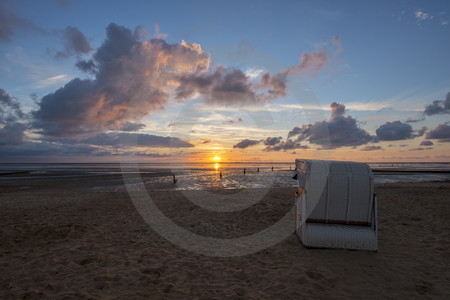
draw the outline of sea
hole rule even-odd
[[[82,178],[95,180],[99,178],[126,176],[128,187],[139,186],[142,182],[154,190],[190,190],[223,189],[261,188],[274,187],[295,187],[297,183],[293,178],[295,166],[293,163],[255,163],[242,162],[238,163],[192,163],[188,164],[144,163],[135,164],[127,163],[32,163],[26,164],[12,163],[0,165],[0,183],[18,182],[24,185],[33,180]],[[425,163],[409,162],[379,162],[369,163],[374,173],[374,184],[404,182],[419,182],[442,181],[450,180],[450,162],[429,162]],[[125,189],[123,183],[94,185],[92,189],[99,191],[119,191]]]

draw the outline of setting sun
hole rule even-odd
[[[217,162],[221,161],[221,158],[219,156],[215,156],[214,158],[213,156],[213,161]]]

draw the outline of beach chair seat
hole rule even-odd
[[[339,248],[365,250],[378,250],[377,207],[377,199],[373,192],[373,177],[371,168],[365,163],[312,160],[296,160],[298,188],[303,190],[296,199],[296,209],[297,213],[296,224],[296,233],[306,247],[330,248]]]

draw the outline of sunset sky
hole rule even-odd
[[[297,158],[310,158],[367,161],[450,161],[450,1],[152,1],[0,0],[0,162],[116,162],[137,159],[144,162],[206,162],[218,156],[224,161],[290,162]]]

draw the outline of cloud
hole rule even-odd
[[[268,152],[275,151],[279,151],[284,150],[282,151],[297,149],[308,149],[311,147],[304,145],[302,145],[298,142],[289,139],[285,141],[281,141],[280,138],[272,138],[273,139],[279,139],[277,144],[270,145],[263,150]],[[266,141],[271,138],[265,139],[265,143],[266,145]],[[272,142],[274,141],[276,140],[272,140]]]
[[[384,149],[380,146],[366,146],[358,150],[363,151],[369,151],[382,150]]]
[[[39,103],[39,108],[33,112],[34,121],[33,126],[43,134],[49,136],[70,136],[96,133],[108,130],[118,130],[126,121],[133,121],[163,108],[168,103],[169,95],[167,90],[171,89],[175,78],[183,73],[207,71],[210,61],[209,54],[203,52],[200,45],[183,42],[179,44],[169,44],[160,38],[147,41],[137,41],[129,29],[111,23],[107,28],[107,38],[93,55],[93,63],[97,68],[94,79],[83,79],[75,78],[58,90],[43,97]],[[89,61],[83,65],[92,65]]]
[[[171,155],[169,154],[154,153],[142,152],[134,152],[133,154],[137,156],[148,157],[156,158],[171,157]]]
[[[259,83],[252,82],[250,77],[246,75],[241,69],[230,69],[228,70],[221,66],[219,66],[211,73],[184,74],[178,78],[179,85],[176,90],[176,98],[180,100],[190,98],[197,94],[202,95],[205,99],[206,103],[222,105],[242,105],[263,104],[285,95],[286,85],[286,76],[282,75],[277,75],[273,77],[267,73],[262,76]]]
[[[233,149],[244,149],[249,147],[254,146],[260,143],[262,141],[260,140],[255,140],[245,139],[241,141],[233,146]]]
[[[420,9],[416,11],[415,12],[416,22],[419,23],[428,19],[432,19],[433,17],[428,13]]]
[[[94,74],[97,72],[97,67],[92,59],[88,59],[90,60],[86,60],[78,61],[75,66],[80,70],[87,73]]]
[[[18,145],[23,143],[25,139],[25,135],[24,133],[27,127],[24,124],[20,123],[12,123],[6,125],[2,128],[0,128],[0,146],[9,145]]]
[[[60,86],[64,83],[68,81],[69,77],[68,75],[62,74],[60,75],[58,75],[47,78],[39,81],[34,84],[34,87],[41,89],[42,88],[46,88],[51,87]]]
[[[0,125],[5,125],[10,123],[15,122],[21,119],[25,116],[21,109],[20,104],[16,99],[12,97],[4,90],[0,88]]]
[[[302,53],[300,57],[300,61],[298,65],[291,67],[280,73],[284,73],[290,75],[302,75],[307,74],[311,76],[316,76],[318,72],[324,69],[327,64],[331,62],[333,58],[334,58],[343,51],[341,40],[339,36],[335,36],[330,40],[332,41],[327,43],[321,48],[316,50],[309,53]]]
[[[423,136],[428,128],[425,126],[424,125],[421,129],[417,130],[413,133],[413,137],[419,137]]]
[[[301,55],[299,64],[280,71],[273,75],[267,72],[260,76],[260,72],[244,72],[238,68],[226,69],[222,66],[217,67],[213,72],[201,74],[185,74],[177,78],[180,84],[176,90],[176,99],[184,99],[200,95],[204,97],[207,103],[222,105],[245,105],[264,104],[279,98],[286,96],[288,77],[296,75],[305,76],[310,75],[314,76],[326,66],[341,50],[341,43],[339,37],[333,37],[331,44],[340,50],[323,48],[307,53]],[[253,79],[259,76],[260,78],[259,82],[255,82]],[[334,50],[334,54],[329,53]]]
[[[202,144],[206,144],[211,142],[211,139],[201,139],[200,142]]]
[[[56,52],[55,57],[56,59],[66,58],[73,55],[78,56],[81,54],[85,54],[89,53],[92,49],[88,40],[81,31],[77,28],[72,26],[67,26],[63,32],[63,39],[64,49]]]
[[[162,33],[160,33],[160,28],[158,24],[155,24],[154,27],[155,35],[154,33],[154,38],[157,39],[163,39],[168,37],[168,34]]]
[[[22,111],[19,103],[16,99],[12,97],[4,90],[0,88],[0,126],[2,126],[0,129],[0,146],[11,145],[18,145],[24,142],[26,138],[25,133],[27,126],[20,122],[25,118],[25,114]]]
[[[11,145],[0,147],[0,157],[10,157],[8,158],[31,156],[29,157],[38,156],[47,156],[45,157],[61,156],[80,155],[84,156],[90,154],[95,154],[98,150],[98,148],[86,145],[76,145],[68,144],[50,143],[41,141],[39,142],[26,142],[22,144],[17,146]]]
[[[438,114],[450,114],[450,92],[446,94],[446,99],[444,100],[436,100],[431,104],[426,106],[424,112],[424,114],[430,116]]]
[[[233,148],[244,149],[261,143],[268,147],[263,150],[269,152],[273,151],[277,151],[284,150],[282,151],[297,149],[309,149],[309,146],[302,145],[298,142],[295,142],[290,139],[286,140],[287,141],[282,141],[282,137],[269,137],[264,140],[255,140],[245,139],[241,141],[237,144],[233,146]]]
[[[128,122],[123,123],[121,128],[119,129],[122,131],[128,131],[132,132],[133,131],[137,131],[146,127],[145,124],[140,123],[136,123],[130,122],[126,121]]]
[[[428,140],[425,140],[421,142],[420,145],[421,146],[430,146],[435,144],[433,142]]]
[[[15,10],[16,3],[15,2],[8,4],[6,0],[0,0],[0,42],[10,42],[15,34],[21,30],[26,30],[34,32],[45,32],[40,28],[39,28],[30,22],[18,16]]]
[[[263,141],[264,145],[269,146],[273,146],[280,143],[282,139],[282,137],[267,137],[269,138],[265,138],[267,139]]]
[[[111,23],[106,30],[107,38],[101,46],[96,50],[91,59],[80,61],[76,65],[79,69],[91,74],[93,78],[75,78],[59,89],[45,96],[40,100],[38,109],[32,113],[34,120],[32,125],[42,135],[55,137],[86,136],[109,130],[120,130],[124,122],[133,122],[165,108],[173,97],[180,102],[200,95],[208,105],[217,104],[227,106],[260,105],[286,95],[286,84],[290,71],[282,71],[274,75],[267,73],[261,75],[259,81],[253,80],[240,69],[219,66],[210,70],[210,55],[202,50],[200,45],[183,41],[178,44],[170,44],[161,38],[161,34],[150,40],[141,40],[146,36],[135,32],[141,32],[142,28],[134,32],[124,27]],[[305,54],[299,65],[294,68],[301,73],[308,70],[319,71],[329,59],[323,58],[327,50],[322,49],[317,53]],[[88,50],[91,46],[73,38],[69,48],[72,52],[80,53]]]
[[[408,123],[414,123],[419,122],[425,120],[425,118],[423,117],[419,117],[421,118],[414,118],[416,119],[409,118],[404,122]]]
[[[380,141],[390,141],[403,140],[410,139],[423,136],[427,128],[425,126],[418,130],[413,130],[410,124],[403,123],[399,121],[395,121],[393,122],[387,122],[376,129],[376,133],[377,137]]]
[[[410,151],[420,151],[433,149],[432,147],[422,148],[424,147],[419,147],[417,148],[412,148],[407,150]]]
[[[450,142],[450,127],[447,122],[443,124],[440,124],[435,128],[427,133],[426,135],[426,139],[438,139],[438,142]]]
[[[359,127],[356,119],[346,115],[345,105],[334,102],[330,105],[331,109],[331,114],[330,119],[294,128],[288,133],[288,138],[291,137],[298,136],[296,140],[298,142],[305,141],[322,146],[322,148],[330,149],[349,146],[356,146],[366,144],[375,140],[368,132],[367,132]]]
[[[263,69],[253,68],[249,68],[245,71],[245,75],[252,79],[259,77],[261,74],[265,73],[265,70]]]
[[[128,133],[123,132],[119,133],[101,133],[95,136],[77,141],[82,144],[85,144],[101,146],[143,146],[147,147],[170,148],[179,148],[194,147],[194,145],[190,143],[175,137],[166,137],[147,134]]]
[[[392,122],[387,122],[376,129],[376,134],[379,140],[384,141],[389,141],[402,140],[409,139],[414,137],[413,132],[412,126],[408,124],[397,121]]]

